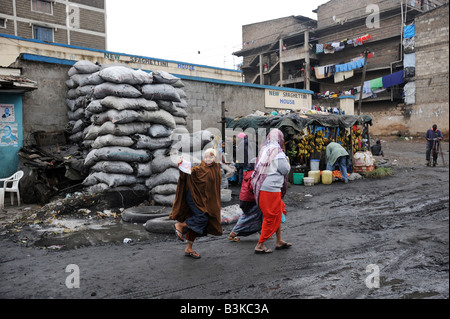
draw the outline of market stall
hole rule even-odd
[[[333,114],[322,112],[300,114],[296,112],[286,112],[283,114],[276,114],[272,113],[266,116],[249,116],[237,119],[226,118],[226,124],[227,128],[244,130],[251,129],[258,133],[258,128],[265,128],[267,133],[272,128],[279,128],[284,134],[286,145],[286,152],[290,159],[292,167],[290,181],[294,181],[292,175],[297,172],[304,173],[310,172],[313,164],[315,170],[325,170],[326,166],[325,149],[324,142],[328,139],[341,144],[348,152],[353,160],[353,154],[370,149],[370,140],[364,137],[369,135],[369,128],[372,124],[372,118],[367,115],[345,115]],[[349,172],[353,170],[353,165],[349,164]]]

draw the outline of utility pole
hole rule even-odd
[[[360,93],[360,97],[358,103],[358,107],[357,114],[360,115],[361,113],[362,96],[363,92],[363,88],[365,80],[367,64],[367,58],[369,53],[369,49],[365,49],[364,54],[364,63],[362,76],[361,80]]]
[[[305,67],[304,78],[304,83],[305,83],[304,87],[306,90],[310,90],[310,61],[309,42],[309,31],[305,31],[304,36],[304,49],[306,53],[305,64],[304,69]]]
[[[226,121],[225,114],[226,110],[225,107],[225,103],[223,100],[221,103],[221,119],[220,124],[221,122],[221,128],[222,140],[225,141],[225,131]],[[221,147],[221,146],[222,145],[218,146]]]

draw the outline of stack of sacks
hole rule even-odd
[[[160,149],[153,152],[153,159],[151,165],[154,176],[146,180],[146,185],[151,191],[153,199],[158,203],[162,205],[172,205],[175,199],[175,195],[179,176],[178,163],[180,157],[190,162],[194,166],[200,163],[203,155],[203,150],[213,146],[214,135],[210,132],[205,130],[189,134],[185,128],[178,128],[171,134],[171,146],[169,150]]]
[[[154,140],[159,139],[168,143],[163,146],[158,148],[153,151],[153,159],[151,163],[152,171],[152,176],[146,179],[145,184],[151,192],[151,198],[158,204],[171,206],[175,199],[176,188],[179,176],[178,164],[177,157],[170,154],[174,129],[181,129],[186,131],[186,121],[187,113],[184,109],[188,106],[184,99],[186,95],[182,88],[184,85],[180,79],[162,71],[155,71],[153,74],[154,84],[142,87],[143,94],[146,99],[155,100],[160,110],[163,110],[171,115],[175,123],[175,127],[169,128],[162,123],[153,125],[149,130],[149,136]]]
[[[87,192],[94,193],[119,188],[126,188],[134,190],[151,190],[156,204],[172,204],[167,201],[165,197],[176,194],[174,189],[172,193],[165,189],[161,190],[157,186],[176,182],[180,173],[175,174],[169,170],[163,171],[152,171],[152,158],[167,152],[172,143],[171,134],[177,126],[177,122],[184,125],[187,114],[184,109],[187,105],[180,96],[183,92],[181,88],[183,84],[179,79],[167,73],[159,71],[150,73],[121,66],[110,66],[93,73],[87,78],[98,83],[93,87],[91,100],[85,109],[85,116],[90,116],[90,125],[83,130],[82,141],[83,146],[89,146],[90,150],[85,159],[85,166],[90,168],[90,173],[83,183],[87,188]],[[172,84],[179,86],[176,89]],[[175,169],[177,163],[173,163]]]
[[[93,92],[96,84],[100,84],[90,76],[99,72],[100,66],[89,61],[83,60],[74,64],[68,72],[69,78],[66,82],[68,89],[66,104],[68,108],[69,128],[69,140],[81,146],[83,141],[83,130],[90,125],[90,119],[91,113],[86,111],[86,107],[93,97]]]
[[[213,133],[207,130],[197,131],[193,133],[189,133],[186,129],[181,128],[177,128],[172,135],[171,155],[177,154],[187,161],[191,162],[193,166],[194,166],[200,163],[203,157],[203,153],[205,149],[211,148],[215,148],[215,144],[214,141],[215,137]]]

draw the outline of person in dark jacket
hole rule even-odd
[[[438,151],[440,146],[440,142],[442,141],[443,137],[443,135],[441,131],[437,129],[437,125],[435,123],[431,128],[427,130],[425,137],[427,141],[426,154],[426,165],[430,167],[430,156],[432,152],[433,163],[431,164],[436,167],[438,155]]]
[[[381,142],[380,140],[377,140],[375,146],[374,144],[371,148],[372,155],[376,156],[380,156],[384,157],[384,154],[382,149]]]
[[[245,169],[249,163],[249,159],[255,157],[255,148],[254,143],[249,141],[248,137],[245,133],[241,132],[238,136],[241,140],[238,144],[236,148],[236,158],[238,173],[238,184],[240,185],[242,184],[244,168]]]

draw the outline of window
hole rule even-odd
[[[0,18],[0,28],[6,28],[6,19],[4,18]]]
[[[31,7],[32,11],[48,14],[52,15],[53,14],[52,7],[52,2],[41,0],[31,0]]]
[[[53,29],[40,26],[33,26],[33,33],[34,39],[35,39],[47,42],[53,42]]]

